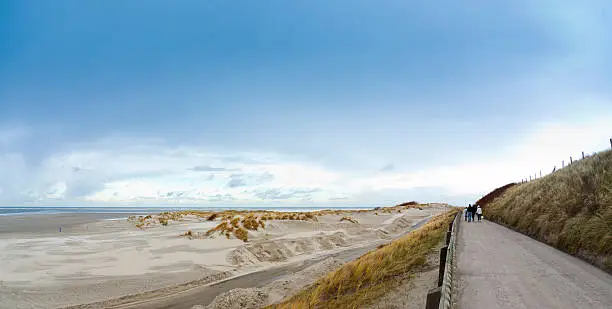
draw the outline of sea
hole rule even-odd
[[[133,207],[121,207],[117,206],[109,207],[54,207],[38,206],[34,207],[16,206],[0,206],[0,216],[32,214],[58,214],[81,213],[119,214],[148,214],[169,211],[195,210],[206,211],[239,210],[267,210],[280,211],[307,212],[328,209],[349,210],[372,209],[372,206],[365,207],[340,207],[336,206],[332,207],[280,207],[276,206],[272,207],[258,206],[248,207],[250,206],[214,207]]]

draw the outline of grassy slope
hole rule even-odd
[[[400,284],[401,279],[407,278],[425,264],[427,255],[431,253],[445,237],[445,233],[457,210],[453,210],[436,217],[431,220],[421,228],[402,237],[388,245],[368,253],[355,260],[344,265],[337,270],[320,279],[312,285],[279,304],[272,305],[267,308],[360,308],[365,305],[369,304],[390,289]]]
[[[577,162],[550,175],[531,182],[514,186],[506,190],[502,195],[483,206],[485,216],[489,219],[505,225],[569,253],[580,257],[612,273],[612,151],[606,151]]]

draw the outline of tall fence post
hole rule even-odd
[[[540,169],[540,179],[542,176],[542,171]]]
[[[584,159],[585,158],[584,151],[582,151],[582,159]]]
[[[610,138],[610,143],[612,149],[612,138]]]
[[[570,164],[573,164],[573,160],[571,156],[570,157]]]
[[[439,272],[438,283],[438,287],[442,286],[444,277],[444,273],[445,269],[448,249],[448,246],[446,246],[440,249],[440,263]]]

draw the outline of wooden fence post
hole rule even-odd
[[[540,169],[540,179],[542,176],[542,171]]]
[[[610,138],[610,143],[612,149],[612,138]]]
[[[552,172],[553,174],[556,170],[556,166],[555,165]]]
[[[582,151],[582,159],[584,159],[585,158],[584,151]]]
[[[436,288],[429,290],[426,300],[426,309],[435,309],[439,308],[439,306],[441,298],[441,287],[436,287]]]
[[[570,157],[570,164],[574,163],[573,162],[573,160],[571,156]]]
[[[441,248],[440,251],[440,261],[438,283],[438,287],[442,286],[443,282],[444,274],[446,263],[448,248],[446,245],[445,247]]]

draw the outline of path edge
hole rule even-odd
[[[454,291],[456,284],[456,242],[458,235],[460,220],[463,212],[458,212],[453,221],[450,236],[448,243],[447,256],[444,268],[444,273],[443,282],[441,288],[441,294],[440,298],[439,309],[450,309],[454,307],[453,300]]]

